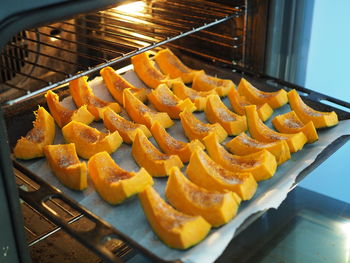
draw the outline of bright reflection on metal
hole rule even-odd
[[[123,12],[129,14],[134,14],[139,13],[145,10],[146,5],[145,2],[141,1],[137,1],[135,2],[122,5],[119,6],[114,8],[115,10]]]
[[[345,222],[347,223],[343,223],[339,224],[339,227],[342,231],[345,237],[344,247],[345,251],[345,262],[350,262],[350,222]]]

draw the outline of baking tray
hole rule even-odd
[[[290,160],[278,167],[276,174],[269,180],[261,182],[255,195],[250,201],[243,202],[240,207],[237,216],[227,224],[219,228],[213,228],[205,240],[192,248],[183,251],[169,248],[157,237],[151,229],[141,207],[137,196],[132,197],[122,204],[117,206],[111,206],[101,199],[93,187],[90,180],[88,189],[82,192],[72,191],[64,186],[53,176],[45,158],[28,161],[18,161],[17,166],[23,166],[34,174],[62,192],[66,201],[73,199],[77,207],[81,206],[92,213],[92,219],[96,215],[107,227],[111,226],[117,230],[117,235],[126,240],[132,246],[139,248],[154,259],[161,261],[206,262],[213,262],[223,251],[235,234],[237,229],[242,229],[260,212],[270,208],[277,208],[295,183],[323,161],[350,138],[350,128],[349,113],[336,109],[342,121],[336,126],[329,129],[319,130],[319,141],[313,144],[306,145],[303,150],[293,154]],[[129,170],[139,170],[138,166],[132,158],[130,145],[123,144],[111,157],[123,168]],[[248,73],[245,77],[260,89],[272,91],[282,87],[288,89],[296,87],[284,82],[262,76],[258,78],[250,77]],[[209,73],[224,78],[232,78],[236,84],[243,73],[234,73],[230,70],[225,70],[210,66],[200,65]],[[22,119],[28,122],[28,112],[23,115],[18,107],[15,111],[10,111],[13,118],[8,118],[9,135],[13,135],[10,130],[18,130],[18,119]],[[94,89],[98,96],[107,100],[112,100],[101,79],[97,77],[89,83]],[[126,67],[118,72],[125,72],[124,77],[138,87],[144,87],[143,83],[138,79],[130,67]],[[186,141],[179,121],[175,121],[175,125],[168,129],[169,133],[178,139]],[[167,178],[155,178],[155,188],[164,198],[164,190]],[[309,104],[320,110],[334,110],[328,106],[314,100]],[[63,143],[64,141],[58,127],[54,143]],[[291,109],[286,105],[275,111],[274,115],[281,114]],[[102,122],[96,122],[91,125],[101,130],[105,130]],[[306,90],[299,89],[312,98],[316,93]],[[67,97],[63,103],[73,106],[71,98]],[[205,120],[205,113],[195,113],[199,119]],[[22,194],[30,198],[33,193]],[[320,98],[330,100],[328,97],[317,96]],[[224,102],[229,105],[228,99],[224,98]],[[151,138],[152,142],[156,145],[155,140]],[[38,197],[43,199],[45,195]],[[42,98],[35,100],[39,102]],[[21,130],[23,136],[25,131]]]

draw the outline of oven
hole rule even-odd
[[[0,206],[3,212],[1,219],[0,262],[140,262],[168,261],[201,262],[229,262],[233,260],[244,262],[254,262],[260,255],[256,253],[251,257],[243,257],[251,247],[266,249],[282,239],[280,235],[271,234],[280,229],[291,229],[303,218],[316,218],[299,200],[311,194],[299,189],[292,191],[301,180],[348,141],[350,134],[347,128],[350,104],[340,100],[297,85],[306,63],[299,58],[307,54],[307,44],[298,42],[301,29],[308,33],[306,24],[294,23],[302,14],[304,19],[307,8],[299,1],[280,1],[237,0],[231,1],[198,0],[86,1],[53,1],[21,5],[14,1],[6,1],[4,11],[0,18],[0,104],[0,128],[1,155]],[[109,211],[115,208],[102,206],[99,202],[84,199],[85,194],[71,193],[52,178],[44,177],[43,162],[15,160],[11,152],[17,140],[32,128],[33,113],[38,104],[47,107],[44,95],[48,90],[53,90],[62,98],[69,98],[68,82],[86,75],[91,80],[99,76],[99,71],[106,66],[111,66],[122,74],[130,70],[130,58],[147,50],[153,54],[163,48],[169,48],[187,65],[196,69],[203,69],[211,75],[233,80],[237,84],[242,76],[248,79],[257,87],[266,91],[273,91],[282,88],[288,91],[295,89],[302,95],[307,104],[320,111],[336,111],[343,126],[331,134],[321,131],[321,150],[315,150],[311,147],[305,150],[312,157],[309,163],[299,152],[293,161],[300,162],[300,169],[290,168],[291,164],[278,168],[279,177],[259,187],[259,195],[243,207],[240,213],[242,222],[236,223],[234,232],[229,225],[213,231],[204,243],[183,252],[167,248],[162,250],[153,236],[147,244],[140,242],[140,234],[129,234],[104,212],[99,210],[100,205]],[[343,217],[349,217],[349,213],[344,204],[336,212],[331,204],[326,207],[329,214],[342,213]],[[282,190],[274,198],[265,200],[265,194],[272,192],[277,188]],[[272,207],[277,208],[289,192],[288,198],[276,212],[267,210]],[[259,246],[255,246],[257,238],[264,241]],[[283,173],[290,175],[289,179],[281,179]],[[323,200],[321,195],[309,199]],[[143,229],[141,225],[134,225],[135,229]],[[291,213],[291,207],[296,211],[305,213]],[[284,225],[277,221],[287,219]],[[312,201],[313,207],[317,206],[317,201]]]

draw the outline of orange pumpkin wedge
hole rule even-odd
[[[218,95],[211,95],[208,97],[207,104],[205,111],[206,117],[210,123],[219,123],[226,131],[230,135],[237,135],[247,130],[246,117],[238,115],[229,110],[221,100]]]
[[[84,190],[87,186],[87,170],[86,163],[80,161],[77,155],[74,142],[69,144],[50,145],[44,146],[44,153],[49,164],[54,174],[59,180],[63,184],[69,188],[75,190]]]
[[[104,124],[107,129],[112,132],[117,131],[118,131],[124,142],[130,144],[132,143],[135,137],[137,129],[139,129],[144,133],[147,138],[151,137],[151,133],[148,128],[144,125],[132,122],[125,119],[118,114],[111,110],[112,109],[107,108],[104,112],[103,121]]]
[[[330,112],[323,112],[312,109],[312,108],[305,104],[301,98],[296,90],[292,90],[288,93],[289,103],[291,108],[297,115],[304,124],[306,124],[311,121],[314,123],[315,128],[321,128],[330,127],[338,124],[338,117],[336,113],[334,111]]]
[[[211,191],[196,185],[186,178],[181,172],[179,168],[175,167],[170,170],[169,178],[166,187],[165,194],[168,200],[174,207],[180,211],[190,215],[200,215],[213,226],[217,227],[226,223],[232,219],[236,214],[241,201],[241,200],[237,194],[232,192],[228,192],[224,193],[215,191]]]
[[[171,127],[174,123],[166,112],[158,112],[151,109],[143,103],[138,99],[136,97],[129,89],[123,90],[123,104],[126,111],[132,120],[140,124],[145,124],[149,129],[156,120],[165,128]]]
[[[239,95],[239,94],[235,88],[232,88],[229,92],[228,94],[228,98],[233,109],[237,114],[241,115],[245,115],[245,109],[244,107],[248,105],[252,105],[254,103],[249,102],[245,97]],[[265,122],[266,120],[270,118],[273,113],[273,109],[271,108],[269,104],[265,103],[264,104],[258,105],[257,104],[257,109],[259,117]]]
[[[182,168],[183,164],[180,158],[176,155],[165,154],[159,151],[147,138],[140,130],[138,130],[135,137],[134,141],[132,145],[132,154],[135,160],[140,167],[144,167],[152,176],[157,177],[168,176],[170,168],[174,167],[178,167]]]
[[[192,82],[195,75],[199,72],[198,70],[194,70],[190,68],[183,64],[179,58],[170,50],[167,48],[162,50],[161,50],[156,54],[154,58],[159,67],[164,74],[168,75],[173,79],[177,78],[181,78],[184,83],[190,83]]]
[[[116,112],[120,112],[122,107],[116,102],[107,102],[99,98],[94,95],[92,90],[87,81],[87,77],[80,77],[80,78],[70,81],[69,85],[69,89],[75,103],[79,107],[80,107],[86,104],[88,109],[94,116],[96,121],[103,117],[103,110],[107,107],[109,107]]]
[[[179,113],[186,110],[187,111],[192,112],[196,110],[195,106],[189,98],[182,100],[176,97],[166,84],[160,84],[157,88],[152,90],[147,96],[149,100],[156,109],[161,112],[166,112],[171,118],[175,119],[179,119]]]
[[[257,184],[252,174],[250,173],[245,173],[233,172],[226,169],[219,164],[214,161],[202,150],[198,149],[191,156],[190,161],[187,167],[186,173],[191,181],[201,187],[211,190],[223,192],[227,191],[232,191],[239,195],[242,200],[250,200],[255,193],[257,188]]]
[[[129,172],[119,167],[108,153],[104,151],[105,152],[100,152],[94,155],[89,159],[88,164],[89,175],[93,183],[95,188],[99,194],[104,200],[113,205],[121,203],[126,199],[142,191],[147,187],[153,184],[153,179],[143,167],[137,172]]]
[[[197,91],[191,88],[189,88],[181,81],[174,81],[171,83],[171,87],[174,94],[179,98],[183,100],[187,98],[189,98],[195,105],[197,111],[202,111],[205,109],[208,96],[213,94],[217,94],[218,93],[214,90],[206,91]]]
[[[145,214],[148,221],[154,231],[161,240],[170,247],[178,249],[186,249],[200,242],[205,238],[211,229],[211,225],[204,219],[200,216],[191,216],[183,213],[175,209],[164,201],[154,189],[153,187],[147,187],[145,190],[138,194]]]
[[[94,128],[79,122],[73,121],[68,124],[62,128],[62,133],[64,137],[67,142],[75,144],[78,155],[84,159],[88,159],[95,154],[102,151],[106,151],[109,153],[116,151],[122,143],[123,141],[121,137],[117,131],[109,134],[103,133]]]
[[[290,150],[286,140],[282,140],[268,143],[259,141],[254,139],[250,137],[244,133],[242,133],[234,138],[225,145],[231,153],[238,155],[245,155],[250,154],[261,151],[261,150],[265,149],[272,153],[275,156],[278,166],[291,158]]]
[[[157,122],[156,122],[152,125],[151,130],[153,136],[157,142],[162,151],[168,154],[178,155],[184,164],[188,162],[193,151],[194,150],[198,147],[202,149],[204,149],[205,148],[203,144],[198,140],[194,140],[189,142],[190,143],[183,142],[176,139],[167,133],[165,129]]]
[[[226,149],[218,143],[217,139],[215,134],[212,133],[203,139],[205,145],[208,153],[211,158],[226,169],[235,172],[243,172],[251,173],[254,177],[256,181],[260,181],[268,179],[272,177],[276,171],[277,165],[276,161],[275,156],[268,151],[263,149],[261,151],[241,156],[237,155],[233,155],[226,151]]]
[[[195,75],[194,80],[193,78],[192,88],[198,91],[206,91],[215,90],[219,96],[226,96],[231,88],[235,88],[235,84],[231,80],[227,79],[222,79],[207,75],[203,70]]]
[[[66,108],[60,104],[58,95],[53,92],[50,89],[45,95],[46,100],[51,114],[55,120],[58,126],[61,128],[73,120],[87,124],[91,123],[94,119],[94,117],[88,110],[86,105],[81,106],[81,107],[76,110],[71,110],[67,108]]]
[[[271,129],[262,122],[257,113],[255,105],[250,105],[245,107],[246,111],[247,122],[249,131],[252,137],[260,141],[265,142],[273,142],[281,140],[286,140],[288,144],[289,148],[292,153],[302,149],[304,144],[308,141],[304,133],[300,132],[293,134],[279,133]]]
[[[142,88],[138,88],[134,86],[126,80],[113,69],[114,68],[108,67],[104,67],[106,68],[101,69],[100,74],[103,78],[105,84],[107,88],[113,97],[119,104],[123,104],[123,90],[126,89],[130,89],[133,94],[141,101],[144,102],[146,99],[147,92],[146,89]]]
[[[270,105],[272,109],[275,109],[280,107],[284,105],[288,102],[287,92],[285,90],[281,89],[279,91],[273,92],[266,92],[259,90],[246,80],[247,79],[242,78],[238,86],[238,93],[245,97],[251,102],[255,104],[260,105],[266,103]]]
[[[316,129],[312,121],[310,121],[306,124],[303,123],[298,117],[294,111],[291,111],[284,114],[276,116],[272,121],[273,126],[280,132],[287,133],[292,133],[303,132],[306,136],[308,140],[308,143],[312,143],[318,140],[318,137]]]
[[[44,108],[39,106],[38,110],[34,113],[36,118],[33,124],[33,128],[27,133],[25,137],[21,137],[17,142],[15,146],[13,151],[16,158],[23,159],[30,159],[44,156],[43,148],[47,145],[52,144],[55,136],[55,123],[53,118]]]
[[[192,113],[188,112],[181,112],[180,115],[181,123],[184,130],[186,136],[191,140],[192,140],[196,139],[201,140],[205,137],[211,132],[215,133],[216,134],[219,141],[220,142],[221,142],[225,140],[227,136],[227,132],[225,130],[219,123],[211,124],[204,123],[195,117]]]

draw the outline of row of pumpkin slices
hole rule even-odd
[[[236,213],[241,200],[249,200],[255,193],[258,181],[270,178],[275,172],[277,166],[290,158],[290,153],[300,150],[305,143],[317,140],[317,133],[314,126],[315,121],[317,127],[332,126],[338,122],[333,113],[317,112],[305,105],[295,90],[288,94],[291,108],[303,114],[296,114],[292,111],[284,115],[277,116],[272,122],[275,127],[286,134],[278,133],[268,128],[263,122],[270,117],[274,109],[280,107],[289,101],[284,90],[270,93],[257,90],[246,80],[242,78],[237,90],[231,80],[224,80],[206,75],[204,71],[197,71],[188,68],[178,60],[170,50],[166,49],[157,53],[155,59],[162,71],[171,73],[170,78],[161,74],[145,52],[132,58],[135,71],[142,80],[153,89],[148,95],[145,89],[137,89],[108,67],[100,71],[108,89],[116,100],[123,105],[129,115],[136,123],[125,120],[116,113],[122,111],[118,103],[105,102],[94,95],[85,78],[80,78],[70,83],[70,90],[75,103],[81,108],[75,111],[70,111],[62,107],[56,94],[50,91],[46,96],[49,108],[57,123],[61,128],[66,141],[74,143],[63,145],[51,145],[54,135],[54,120],[43,108],[39,108],[33,130],[19,140],[14,150],[15,157],[27,159],[31,147],[32,157],[46,156],[55,173],[65,185],[80,190],[87,187],[87,169],[85,163],[79,161],[78,155],[89,160],[88,166],[89,173],[97,190],[106,201],[115,204],[138,192],[146,214],[153,228],[163,241],[172,247],[186,248],[195,244],[205,237],[211,226],[218,226],[228,222]],[[125,171],[118,166],[109,155],[118,148],[123,141],[127,143],[133,143],[132,152],[134,158],[142,168],[136,173]],[[202,215],[202,217],[185,215],[169,206],[152,188],[153,181],[151,176],[163,176],[170,175],[166,189],[166,197],[174,207],[185,213]],[[179,141],[169,135],[165,129],[173,125],[172,119],[180,118],[186,135],[191,141],[187,143]],[[83,124],[102,119],[105,125],[112,133],[108,135]],[[207,118],[212,124],[202,123],[191,112],[204,110]],[[236,155],[229,154],[220,143],[229,135],[237,136],[225,145]],[[229,110],[222,102],[219,96],[228,96],[235,113]],[[166,154],[162,153],[146,138],[151,136],[151,131],[160,147]],[[178,170],[188,161],[187,173],[189,180]],[[159,112],[154,111],[141,102],[147,98]],[[243,132],[247,130],[258,141],[249,137]],[[187,87],[184,83],[192,83],[192,89]],[[307,121],[306,126],[298,117]],[[209,156],[203,151],[206,147]],[[38,151],[33,154],[33,148]]]

